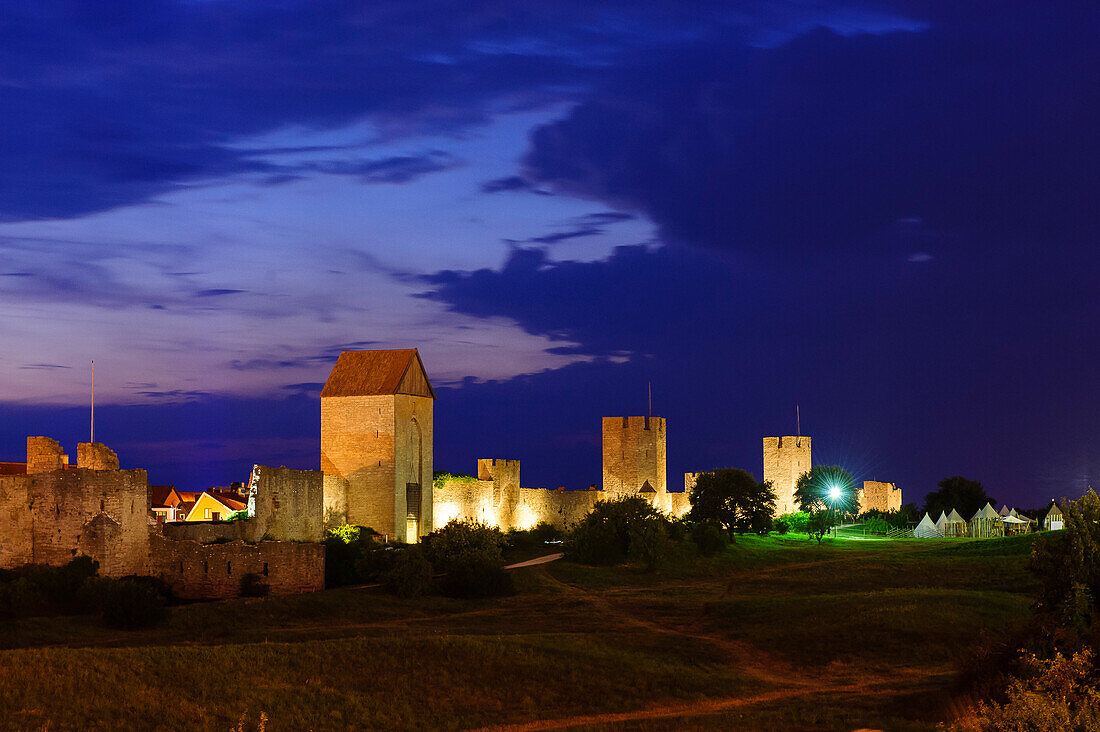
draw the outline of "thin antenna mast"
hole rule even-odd
[[[652,417],[652,385],[651,380],[648,384],[648,416]]]
[[[91,405],[90,428],[90,442],[95,443],[94,435],[95,413],[94,408],[95,404],[94,393],[94,359],[91,362]]]
[[[797,435],[800,439],[801,434],[800,429],[800,415],[799,406],[796,402],[796,423]]]

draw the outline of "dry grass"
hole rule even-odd
[[[519,570],[520,595],[495,601],[399,600],[372,590],[341,589],[307,596],[212,603],[175,608],[165,627],[128,634],[104,630],[88,618],[34,619],[0,627],[0,728],[256,729],[264,712],[267,730],[374,728],[459,729],[548,722],[614,729],[778,728],[791,729],[925,729],[933,726],[951,688],[955,659],[985,633],[1000,631],[1025,618],[1033,586],[1023,568],[1030,543],[1011,540],[978,542],[837,542],[818,547],[802,540],[751,538],[713,559],[681,559],[651,575],[631,568],[591,568],[562,563]]]

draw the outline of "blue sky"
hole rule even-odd
[[[760,473],[760,437],[791,432],[797,402],[819,462],[842,462],[860,477],[895,480],[913,501],[953,473],[980,479],[996,497],[1030,506],[1095,485],[1100,446],[1095,385],[1100,168],[1098,12],[1090,3],[1002,3],[994,10],[946,2],[635,2],[446,3],[204,2],[30,3],[8,10],[0,41],[0,449],[15,460],[27,434],[51,434],[72,449],[85,435],[89,360],[97,363],[98,435],[155,480],[191,487],[240,480],[252,462],[317,467],[317,391],[340,348],[418,346],[437,387],[436,467],[470,471],[478,457],[520,458],[527,484],[585,486],[599,478],[599,417],[644,411],[647,383],[653,382],[655,411],[669,417],[669,483],[684,472],[736,465]]]

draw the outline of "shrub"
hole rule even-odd
[[[103,585],[102,602],[102,616],[105,623],[112,627],[127,629],[150,627],[160,622],[166,615],[165,600],[151,583],[137,581],[131,577],[107,582]]]
[[[428,560],[424,549],[418,546],[411,546],[404,549],[389,553],[394,556],[391,568],[384,575],[383,582],[386,590],[402,598],[418,597],[428,593],[431,585],[433,569],[431,564]]]
[[[800,511],[783,515],[779,517],[775,520],[775,528],[782,533],[809,533],[810,514],[807,512]]]
[[[327,531],[325,539],[326,555],[325,569],[327,588],[372,582],[377,580],[383,570],[388,569],[388,565],[380,568],[376,566],[379,560],[374,556],[367,557],[381,548],[373,538],[378,535],[369,528],[351,525],[345,525]]]
[[[707,521],[694,524],[691,533],[691,539],[703,556],[711,556],[720,552],[726,548],[728,543],[726,534],[717,522]]]
[[[269,595],[270,591],[270,585],[263,581],[262,576],[256,573],[248,573],[241,577],[240,588],[241,597],[265,597]]]
[[[425,545],[430,564],[444,575],[440,580],[440,588],[443,594],[452,597],[488,597],[514,594],[513,579],[503,569],[503,549],[506,537],[498,529],[471,521],[453,520],[444,527],[425,537]]]
[[[566,547],[568,558],[586,564],[617,564],[629,560],[638,560],[651,570],[667,556],[670,543],[665,520],[645,499],[635,496],[629,496],[618,499],[597,501],[594,507],[573,530]]]
[[[1100,730],[1100,691],[1097,687],[1100,679],[1094,666],[1092,652],[1087,649],[1067,657],[1057,652],[1050,660],[1031,655],[1024,659],[1025,671],[1022,678],[1014,679],[1009,686],[1004,703],[979,703],[975,721],[978,729],[991,731],[1030,730],[1037,732],[1059,732],[1063,730]]]

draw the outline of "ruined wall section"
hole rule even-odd
[[[267,541],[251,545],[242,541],[206,545],[193,541],[175,541],[155,534],[152,539],[152,551],[145,573],[161,578],[178,597],[186,599],[217,599],[239,596],[244,575],[255,574],[276,595],[318,591],[324,588],[324,544]]]
[[[666,493],[666,419],[659,417],[604,417],[602,421],[603,447],[603,490],[609,496],[633,495],[639,492],[647,480],[656,493]]]
[[[28,436],[27,441],[27,474],[50,472],[61,469],[67,464],[67,459],[59,442],[50,438],[41,436]]]
[[[83,469],[58,469],[54,471],[7,477],[0,482],[0,520],[5,521],[3,547],[0,551],[0,567],[10,568],[27,563],[37,563],[61,566],[83,553],[99,562],[101,575],[118,576],[141,572],[147,558],[151,518],[146,474],[144,470],[110,471],[95,471]]]
[[[347,519],[347,495],[350,481],[340,476],[323,473],[322,487],[323,501],[322,511],[323,515],[323,525],[326,530],[349,523]]]
[[[902,492],[894,483],[875,481],[871,481],[864,481],[863,486],[857,492],[858,512],[862,513],[871,510],[877,510],[885,512],[900,510],[902,503]]]
[[[781,515],[797,511],[798,507],[794,499],[795,486],[802,473],[809,471],[812,466],[811,447],[811,438],[806,436],[763,437],[763,469],[764,481],[771,482],[777,496],[776,515]]]
[[[342,495],[334,492],[325,494],[325,511],[337,511],[341,505],[346,506],[346,523],[365,526],[391,538],[395,536],[395,432],[394,397],[389,395],[376,396],[325,397],[321,399],[321,469],[323,473],[338,479],[325,484],[331,491],[343,485]]]
[[[404,394],[397,394],[392,397],[394,405],[395,454],[394,459],[395,470],[391,496],[395,535],[399,540],[411,543],[433,530],[433,466],[434,402],[433,398]],[[419,505],[410,505],[409,501],[417,498],[415,488],[410,488],[410,483],[419,487]]]
[[[78,443],[77,456],[77,467],[101,471],[120,469],[120,464],[116,453],[104,444],[100,443]]]
[[[252,472],[247,493],[249,518],[239,522],[247,525],[246,540],[257,541],[267,538],[278,541],[320,542],[324,538],[323,515],[323,475],[320,471],[298,470],[255,465]]]

